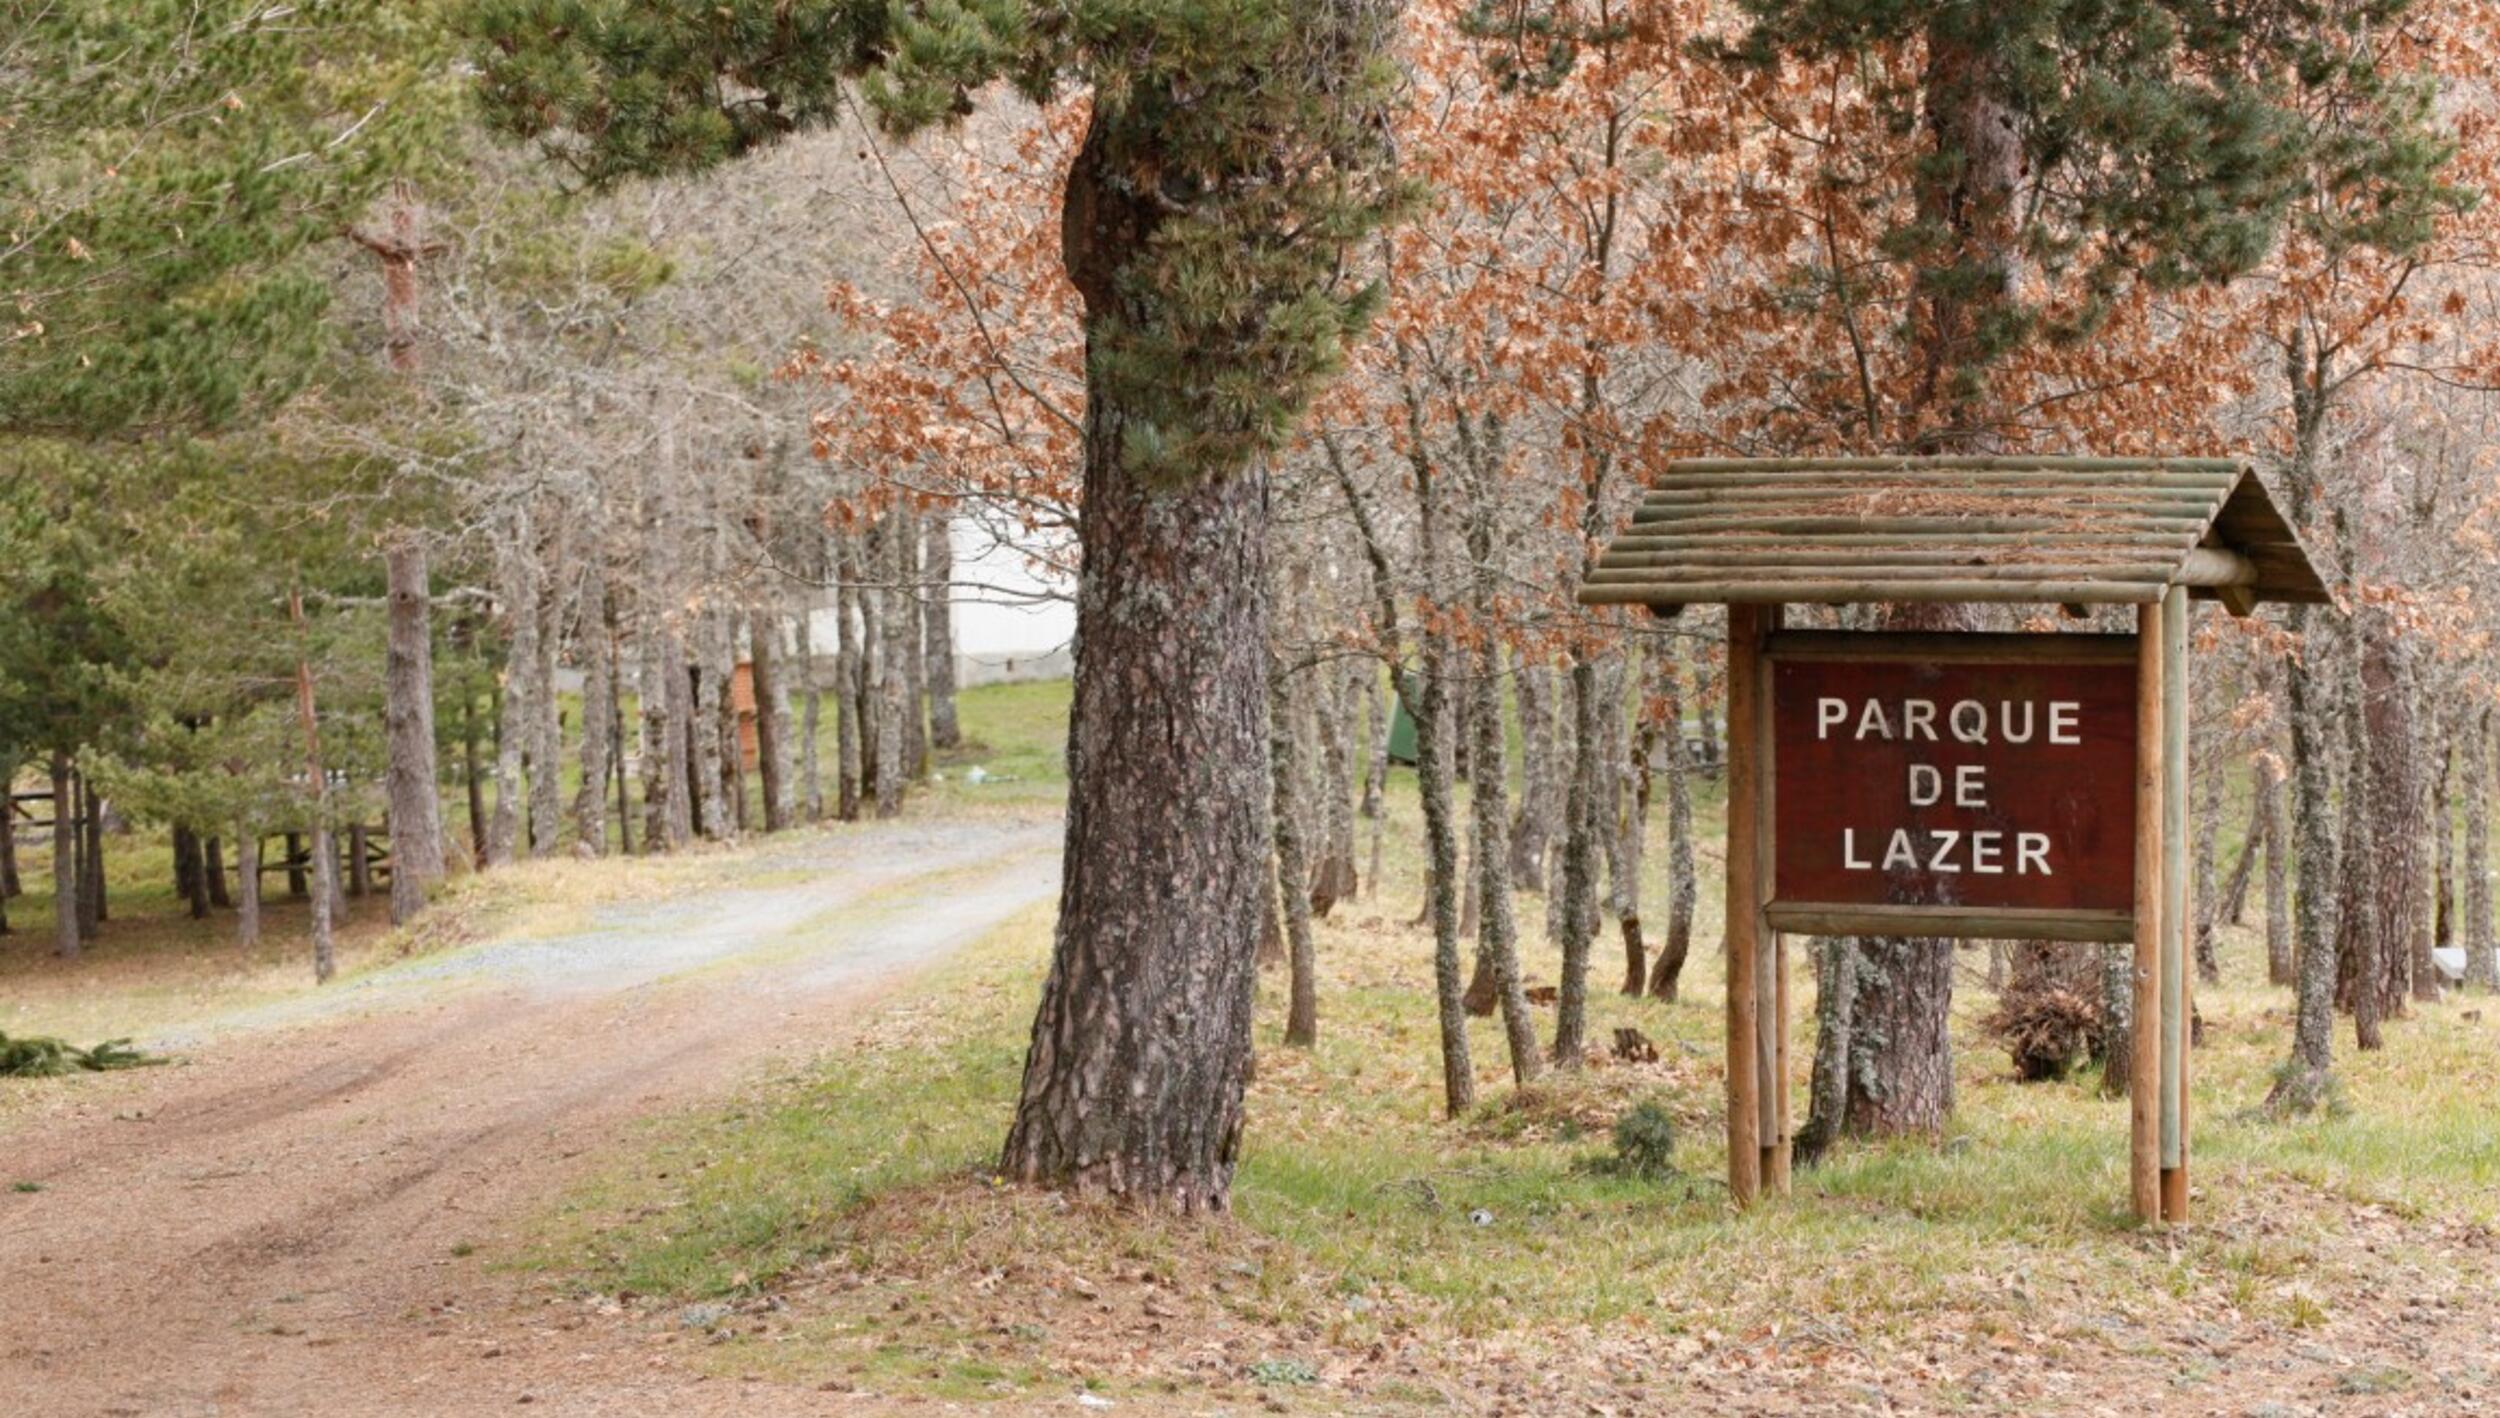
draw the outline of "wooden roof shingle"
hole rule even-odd
[[[2235,460],[2023,457],[1890,457],[1795,460],[1689,459],[1668,465],[1577,593],[1582,604],[1961,602],[2149,604],[2175,584],[2245,614],[2261,601],[2331,604],[2327,588],[2253,467]]]

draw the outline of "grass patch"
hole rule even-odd
[[[1980,1034],[1982,956],[1967,951],[1957,1022],[1959,1120],[1950,1138],[1851,1145],[1799,1179],[1797,1197],[1737,1217],[1724,1190],[1717,952],[1697,949],[1683,1004],[1598,996],[1591,1037],[1628,1024],[1658,1043],[1656,1062],[1601,1060],[1523,1091],[1509,1087],[1498,1025],[1479,1021],[1471,1036],[1482,1104],[1456,1123],[1440,1119],[1427,935],[1409,926],[1418,887],[1412,790],[1402,783],[1393,803],[1386,889],[1320,924],[1322,1041],[1308,1052],[1282,1047],[1282,977],[1265,981],[1246,1144],[1231,1217],[1208,1225],[1146,1217],[997,1186],[987,1176],[1011,1109],[1050,929],[1046,911],[1015,921],[798,1075],[760,1086],[732,1109],[670,1123],[634,1166],[576,1197],[543,1231],[528,1261],[568,1287],[659,1311],[701,1299],[788,1306],[718,1348],[722,1368],[940,1398],[1012,1397],[1077,1386],[1218,1398],[1305,1391],[1386,1403],[1468,1402],[1451,1363],[1533,1374],[1559,1362],[1621,1400],[1609,1346],[1679,1346],[1723,1364],[1828,1351],[1861,1360],[1953,1337],[1980,1359],[2000,1344],[2089,1373],[2138,1366],[2184,1388],[2223,1383],[2229,1368],[2177,1355],[2178,1335],[2225,1327],[2253,1342],[2348,1338],[2386,1320],[2392,1281],[2446,1296],[2490,1283],[2500,1143],[2482,1123],[2500,1066],[2494,1028],[2468,1003],[2419,1008],[2381,1053],[2342,1059],[2351,1112],[2283,1126],[2252,1115],[2289,1033],[2282,992],[2238,982],[2199,991],[2210,1043],[2198,1053],[2198,1225],[2174,1232],[2140,1230],[2126,1213],[2125,1108],[2082,1081],[2024,1085]],[[1673,1133],[1674,1151],[1638,1167],[1589,1165],[1637,1105],[1650,1140]],[[2225,962],[2263,975],[2257,942],[2233,933]],[[1932,1386],[1976,1404],[1986,1374]],[[1530,976],[1553,979],[1554,952],[1531,945]],[[1800,1000],[1800,1058],[1811,1048],[1810,998]]]

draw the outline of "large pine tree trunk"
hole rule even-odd
[[[1267,472],[1255,465],[1167,488],[1144,485],[1122,458],[1126,416],[1097,390],[1086,411],[1081,561],[1063,881],[1054,956],[1034,1023],[1018,1106],[1000,1165],[1010,1177],[1105,1192],[1188,1211],[1225,1208],[1240,1146],[1263,893],[1268,891],[1269,829],[1257,807],[1269,797]],[[1102,181],[1099,122],[1070,178],[1071,241],[1100,239],[1084,216],[1097,199],[1080,194]],[[1079,278],[1093,311],[1108,310],[1109,291]],[[1119,195],[1093,188],[1106,206]]]
[[[430,575],[425,545],[412,536],[395,540],[386,551],[387,637],[385,680],[385,728],[388,760],[386,793],[392,867],[392,919],[404,923],[423,907],[426,889],[445,875],[436,750],[430,616]]]
[[[952,750],[962,743],[956,699],[957,693],[955,650],[951,612],[953,581],[952,519],[940,511],[929,514],[924,521],[923,586],[922,593],[923,659],[926,675],[929,743],[937,750]]]

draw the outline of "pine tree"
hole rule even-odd
[[[1091,89],[1090,126],[1067,179],[1061,221],[1067,273],[1083,300],[1087,359],[1077,674],[1069,750],[1070,820],[1057,943],[1001,1168],[1013,1176],[1192,1210],[1224,1207],[1238,1150],[1267,847],[1267,454],[1279,446],[1378,298],[1343,275],[1346,252],[1392,217],[1405,199],[1385,136],[1394,0],[938,0],[906,7],[849,0],[480,0],[489,109],[592,183],[699,169],[844,116],[849,78],[885,127],[906,135],[962,114],[982,86],[1003,79],[1036,101],[1075,85]]]

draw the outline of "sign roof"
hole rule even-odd
[[[2328,588],[2252,466],[2236,460],[2021,457],[1880,457],[1789,460],[1682,460],[1668,466],[1578,591],[1582,604],[1964,602],[2143,604],[2177,584],[2244,614],[2260,601],[2331,604]]]

